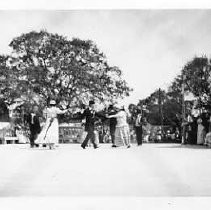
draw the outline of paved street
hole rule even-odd
[[[85,150],[81,149],[79,144],[63,144],[56,150],[49,150],[42,148],[30,149],[28,145],[0,145],[0,157],[1,161],[0,170],[0,196],[98,196],[211,196],[211,149],[198,146],[182,146],[178,144],[144,144],[141,148],[134,145],[130,149],[122,148],[111,148],[111,145],[101,145],[100,149],[95,150],[91,147]]]

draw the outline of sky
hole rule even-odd
[[[126,105],[130,103],[137,103],[139,99],[142,99],[148,96],[154,91],[159,88],[167,88],[171,83],[177,74],[179,74],[184,65],[196,55],[200,56],[205,54],[211,58],[211,10],[206,9],[200,10],[141,10],[136,10],[55,10],[18,10],[10,11],[4,10],[0,11],[0,25],[1,29],[0,38],[0,54],[6,54],[10,52],[9,44],[13,38],[34,30],[38,31],[45,29],[51,33],[56,33],[65,36],[69,39],[76,37],[83,39],[90,39],[95,42],[100,49],[106,54],[109,64],[117,66],[123,71],[123,78],[127,81],[128,85],[134,89],[130,96],[121,102]]]

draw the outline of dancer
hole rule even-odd
[[[117,114],[108,116],[107,114],[108,119],[109,118],[113,118],[114,116],[117,120],[115,135],[115,145],[117,146],[121,146],[126,145],[128,149],[129,148],[131,147],[130,144],[130,137],[129,126],[127,122],[127,115],[125,111],[124,107],[120,107],[122,108],[119,108],[119,112]]]
[[[57,106],[56,108],[56,102],[55,100],[51,100],[50,103],[50,108],[49,106],[46,110],[46,121],[44,126],[35,143],[40,144],[48,145],[49,147],[49,149],[55,149],[55,145],[58,145],[59,141],[59,131],[57,115],[66,113],[68,110],[69,109],[64,110],[60,110]]]
[[[38,111],[39,109],[37,105],[34,105],[31,113],[27,115],[26,116],[26,122],[28,123],[30,132],[30,147],[33,148],[38,145],[35,144],[35,140],[40,132],[41,130],[41,128],[39,118]]]
[[[99,117],[97,115],[95,108],[95,102],[93,101],[89,101],[89,107],[83,112],[82,117],[86,119],[85,126],[85,130],[87,133],[85,140],[82,142],[81,146],[84,150],[85,149],[87,145],[90,139],[95,149],[99,147],[97,143],[96,134],[95,124],[99,121]]]
[[[109,124],[110,134],[112,142],[112,147],[116,147],[115,142],[115,133],[117,121],[115,117],[109,119]],[[108,115],[115,115],[117,112],[113,105],[110,105],[108,108]]]

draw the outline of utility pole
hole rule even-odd
[[[182,139],[181,143],[184,144],[185,142],[185,120],[186,122],[185,115],[186,115],[185,108],[185,97],[184,99],[185,89],[184,91],[185,87],[184,81],[185,79],[185,75],[183,75],[182,78]]]
[[[159,109],[160,121],[161,129],[161,133],[163,136],[163,116],[162,103],[161,90],[159,87],[159,92],[158,90],[159,94],[158,99]]]

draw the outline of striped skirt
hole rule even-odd
[[[129,127],[127,126],[123,126],[119,127],[116,127],[115,134],[115,145],[118,146],[126,146],[130,144],[130,136]]]

